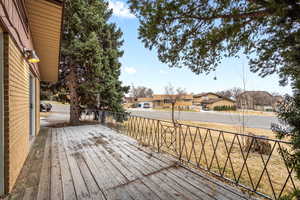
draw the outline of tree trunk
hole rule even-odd
[[[74,67],[76,66],[71,66],[71,70],[68,76],[67,81],[68,79],[68,85],[67,83],[70,93],[70,124],[78,124],[80,121],[80,113],[79,98],[77,93],[77,89],[78,87],[76,75]]]
[[[172,121],[174,125],[175,123],[175,118],[174,114],[175,108],[175,102],[172,102]]]

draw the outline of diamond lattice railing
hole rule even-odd
[[[104,112],[106,124],[120,132],[134,138],[144,145],[153,146],[158,152],[166,152],[177,158],[184,164],[205,170],[213,174],[248,190],[253,193],[267,198],[278,199],[283,195],[294,190],[300,186],[299,180],[295,178],[295,174],[293,170],[293,166],[289,166],[284,150],[290,150],[291,146],[290,142],[272,139],[252,135],[242,134],[178,123],[123,114],[108,112]]]

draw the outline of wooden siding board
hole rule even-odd
[[[23,56],[21,52],[10,35],[5,34],[5,110],[5,132],[6,136],[5,145],[5,164],[6,162],[5,172],[6,193],[12,190],[12,189],[21,170],[29,152],[29,112],[30,114],[29,105],[29,81],[30,67]],[[40,115],[36,113],[36,117]]]
[[[27,0],[27,7],[30,24],[31,33],[33,37],[33,42],[38,56],[40,57],[41,61],[39,64],[40,71],[42,80],[51,81],[55,81],[58,77],[59,53],[61,32],[62,6],[43,0]]]
[[[23,51],[24,48],[30,49],[34,49],[33,46],[31,39],[31,36],[28,30],[29,30],[28,24],[26,22],[29,20],[21,18],[26,16],[19,15],[21,14],[19,13],[24,13],[23,6],[22,6],[18,4],[22,4],[22,2],[14,0],[7,0],[5,1],[1,1],[0,5],[1,21],[3,26],[12,38],[12,40],[15,44],[15,45],[17,49],[18,47],[19,51]],[[36,76],[40,76],[39,75],[37,64],[32,64],[31,66],[30,64],[31,71],[33,71]]]

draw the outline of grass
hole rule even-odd
[[[41,101],[43,102],[53,104],[65,105],[69,105],[69,103],[64,103],[56,101],[44,100],[46,101]]]
[[[247,166],[243,165],[247,153],[243,148],[243,144],[248,136],[238,136],[224,131],[238,132],[240,127],[228,125],[202,122],[192,122],[188,121],[182,122],[188,125],[206,127],[202,129],[188,126],[174,127],[172,123],[166,122],[161,122],[159,128],[159,133],[157,130],[157,120],[149,120],[131,121],[128,121],[121,124],[126,130],[126,134],[133,137],[143,144],[157,147],[157,140],[154,139],[158,132],[160,135],[160,149],[178,158],[181,153],[181,158],[188,163],[192,163],[197,166],[218,174],[222,174],[223,176],[232,180],[239,181],[239,183],[251,188],[257,188],[257,191],[268,195],[273,198],[275,198],[269,181],[268,174],[272,183],[276,197],[279,195],[288,176],[288,172],[283,159],[279,151],[279,145],[272,141],[268,141],[274,149],[269,160],[269,155],[264,155],[257,152],[250,152],[246,162]],[[265,135],[271,138],[275,138],[274,134],[269,130],[248,128],[244,132],[259,135]],[[293,191],[293,183],[289,180],[283,192],[283,194]],[[300,188],[300,182],[295,177],[295,173],[292,176],[297,188]],[[268,162],[267,171],[264,171],[264,163]],[[222,131],[209,130],[205,128],[217,129]],[[281,144],[282,147],[289,148],[286,144]],[[228,160],[228,153],[230,156],[230,160]],[[246,172],[249,171],[250,176]]]
[[[251,128],[234,125],[225,124],[219,123],[203,122],[185,121],[180,121],[180,123],[197,126],[213,129],[221,130],[230,132],[239,133],[252,134],[259,135],[263,135],[268,137],[269,138],[276,139],[276,136],[272,130],[263,129],[255,128]]]
[[[245,110],[244,112],[241,110],[238,110],[234,111],[216,111],[219,112],[234,114],[238,114],[243,115],[243,114],[247,115],[262,116],[276,116],[276,113],[274,112],[257,111],[253,110]]]
[[[188,109],[175,109],[176,112],[180,111],[185,112],[197,112],[199,111]],[[153,108],[153,110],[166,111],[170,111],[171,113],[172,109],[170,108]]]

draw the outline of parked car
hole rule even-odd
[[[50,112],[52,108],[52,105],[49,103],[41,102],[40,105],[40,111],[43,112]]]
[[[143,108],[150,108],[150,104],[148,103],[144,103]]]

